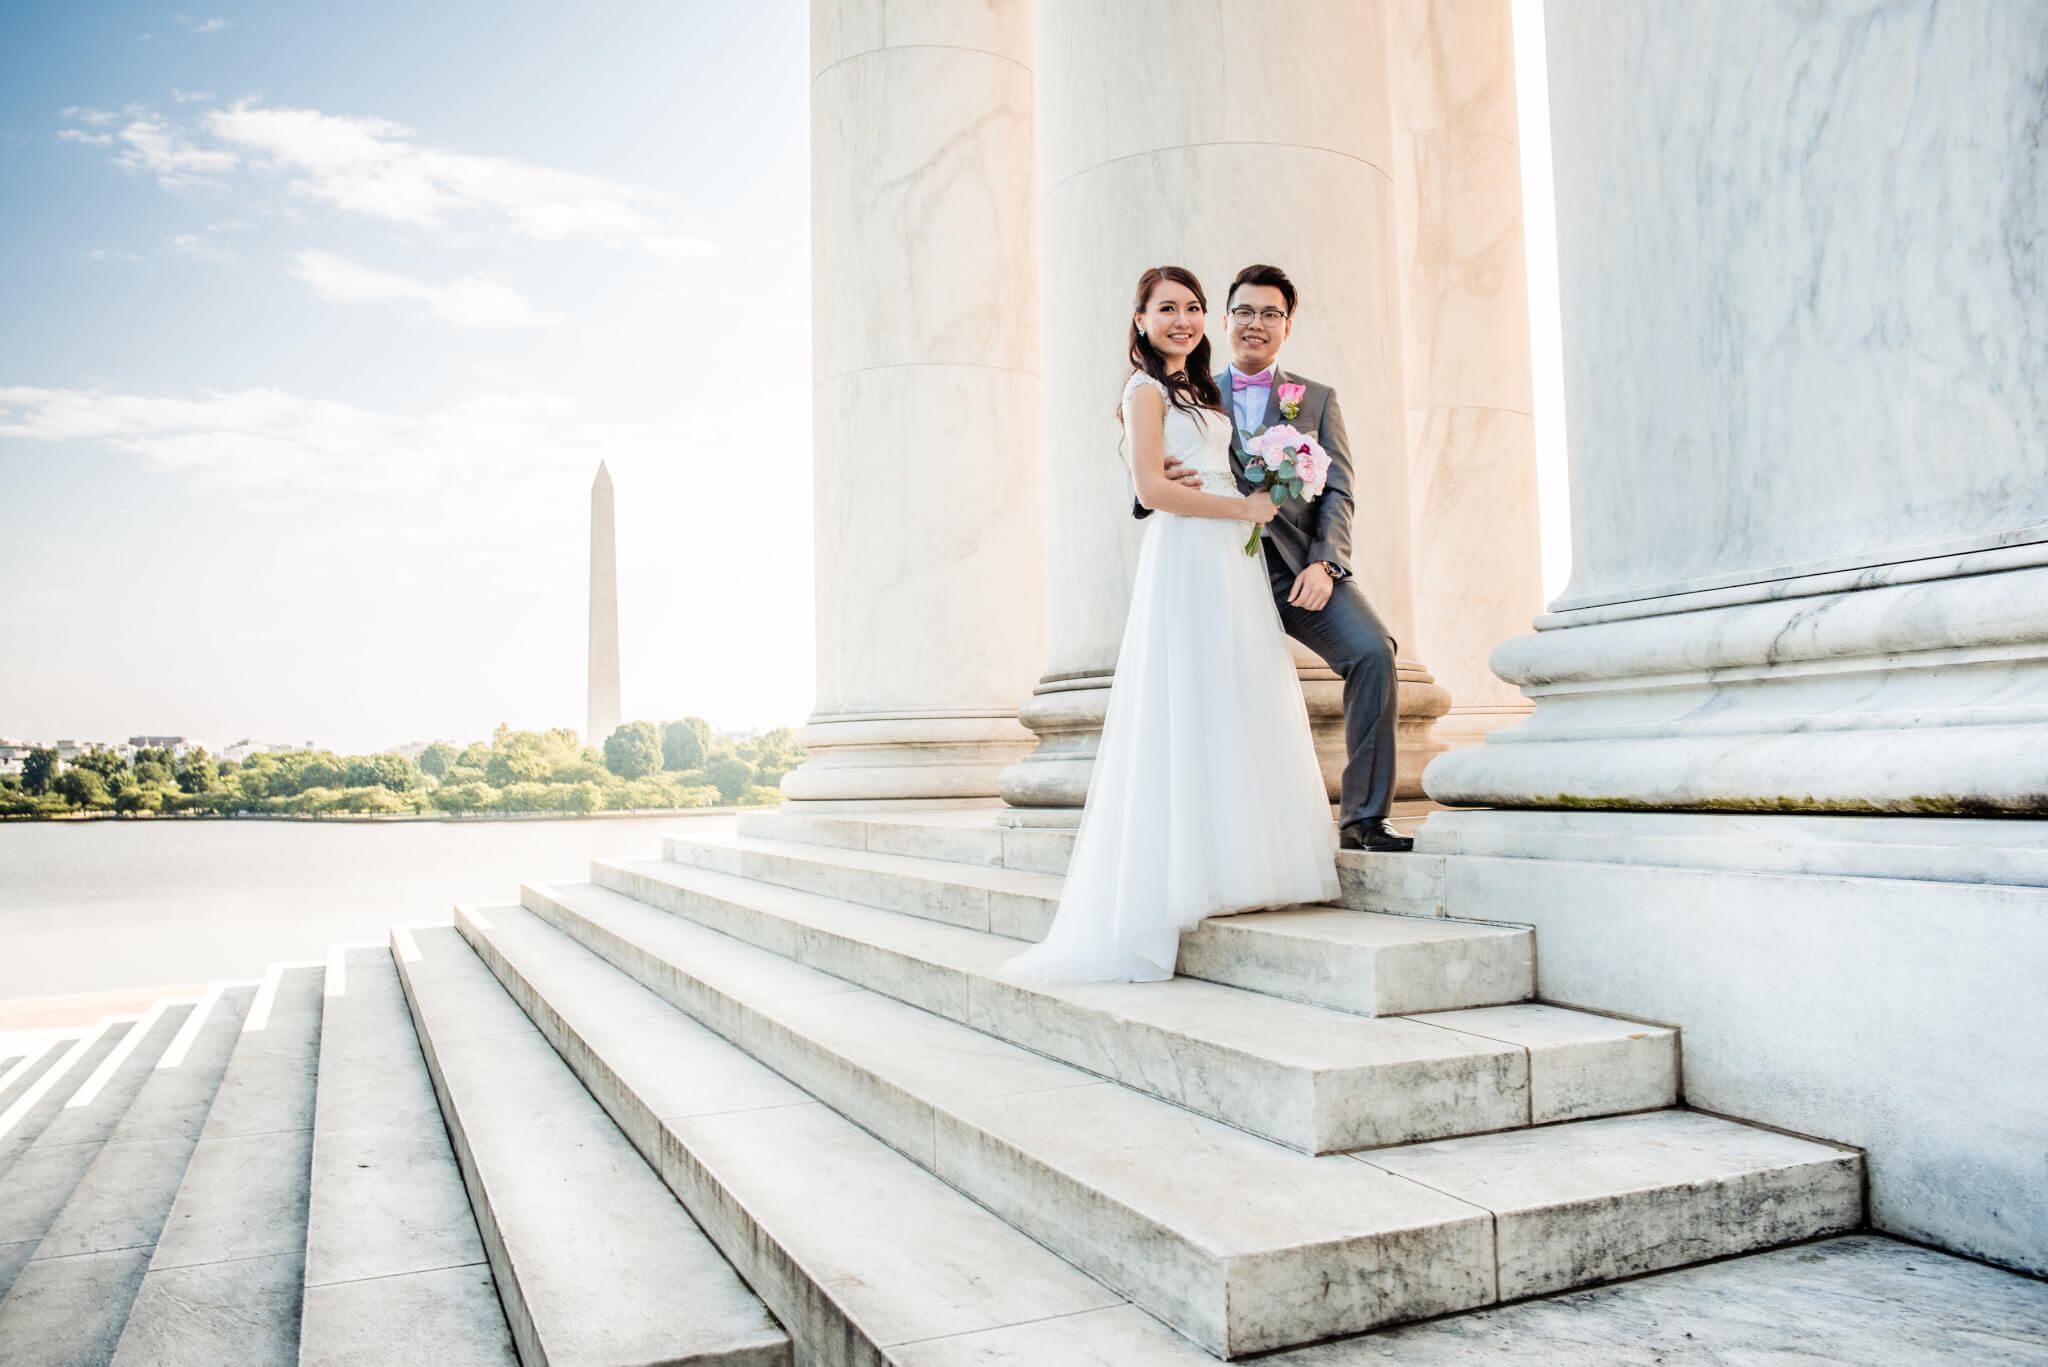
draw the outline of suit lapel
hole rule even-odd
[[[1268,401],[1262,424],[1263,427],[1269,428],[1279,423],[1282,419],[1279,397],[1280,385],[1290,382],[1284,371],[1280,370],[1276,364],[1274,368],[1273,383],[1268,392]]]

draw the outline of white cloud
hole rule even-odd
[[[440,286],[367,266],[325,251],[310,248],[298,254],[292,272],[324,299],[340,302],[385,302],[410,300],[425,303],[435,315],[460,327],[499,328],[550,325],[561,321],[561,315],[537,310],[522,296],[504,284],[475,275]]]
[[[59,129],[56,136],[61,141],[71,141],[94,145],[110,145],[113,140],[112,135],[104,133],[91,133],[75,128]]]
[[[641,238],[643,247],[653,255],[672,262],[686,262],[707,259],[718,254],[716,245],[704,239],[681,235],[652,235]]]
[[[124,148],[113,160],[126,171],[154,173],[160,186],[172,190],[196,184],[211,183],[212,177],[234,169],[241,160],[234,151],[215,147],[202,147],[192,142],[182,130],[175,128],[151,113],[133,119],[119,131]]]
[[[191,92],[173,88],[171,92],[174,101],[179,103],[211,101],[217,97],[211,92]]]
[[[677,434],[644,424],[622,422],[565,398],[537,393],[488,393],[421,416],[379,412],[271,388],[209,393],[195,399],[87,390],[0,386],[0,437],[55,443],[99,443],[139,455],[157,468],[188,473],[209,486],[282,502],[316,503],[333,494],[367,494],[380,499],[445,493],[471,506],[528,497],[514,491],[540,473],[592,465],[601,456],[654,456],[674,451]]]
[[[72,118],[85,123],[97,126],[110,125],[117,117],[115,113],[89,107],[69,106],[61,111],[63,117]]]
[[[186,233],[173,236],[170,240],[171,246],[176,250],[200,260],[215,263],[230,263],[235,257],[196,234]]]
[[[93,248],[89,254],[92,260],[117,260],[131,262],[139,261],[140,257],[133,253],[100,248]]]
[[[193,30],[196,34],[204,34],[218,31],[230,26],[224,18],[215,17],[198,24]]]
[[[503,158],[458,153],[419,144],[407,126],[380,118],[328,115],[316,110],[259,108],[245,102],[206,114],[205,126],[215,137],[294,175],[293,189],[345,211],[420,228],[444,228],[455,215],[480,212],[501,215],[516,233],[548,241],[575,236],[611,237],[647,233],[656,226],[636,205],[643,193],[596,177]]]

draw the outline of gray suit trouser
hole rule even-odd
[[[1295,575],[1268,549],[1266,560],[1275,601],[1286,633],[1314,651],[1342,678],[1347,752],[1338,812],[1339,830],[1384,819],[1391,809],[1396,767],[1397,680],[1394,643],[1353,577],[1347,576],[1333,585],[1331,599],[1320,612],[1287,604]]]

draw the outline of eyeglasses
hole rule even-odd
[[[1247,306],[1241,306],[1229,310],[1229,317],[1233,323],[1242,326],[1248,326],[1256,320],[1271,328],[1288,319],[1288,313],[1278,309],[1255,310]]]

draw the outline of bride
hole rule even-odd
[[[1004,977],[1033,984],[1162,980],[1173,976],[1180,934],[1211,915],[1332,900],[1338,895],[1331,809],[1314,750],[1306,708],[1262,559],[1244,551],[1251,524],[1271,521],[1276,510],[1265,492],[1240,496],[1231,464],[1232,422],[1210,369],[1203,290],[1191,272],[1172,266],[1148,269],[1138,282],[1129,342],[1133,372],[1123,390],[1122,417],[1138,499],[1162,515],[1147,518],[1130,607],[1084,812],[1055,920],[1044,940],[1003,965]],[[1201,474],[1199,490],[1170,480],[1163,469],[1169,455]]]

